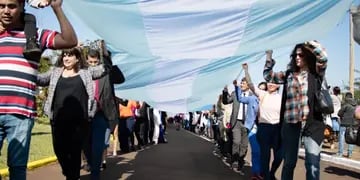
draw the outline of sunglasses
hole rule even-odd
[[[300,56],[298,57],[302,58],[304,57],[304,54],[301,53],[297,53],[292,55],[294,57]]]

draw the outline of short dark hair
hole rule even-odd
[[[100,54],[98,50],[93,49],[89,49],[87,56],[90,56],[91,57],[100,59]]]
[[[247,82],[248,83],[245,77],[244,76],[241,80],[241,82]]]
[[[336,85],[333,89],[333,94],[335,95],[339,95],[341,92],[340,88],[337,86]]]
[[[353,98],[353,96],[351,92],[346,92],[345,94],[345,98]]]
[[[263,90],[267,91],[267,82],[263,82],[265,81],[261,82],[258,84],[258,88],[262,85],[266,86],[265,87],[265,89]]]

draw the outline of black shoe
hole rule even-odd
[[[26,43],[24,50],[23,49],[23,54],[25,58],[31,60],[35,61],[39,61],[41,57],[42,52],[37,43],[36,42],[36,38],[29,38]]]
[[[131,146],[130,149],[131,152],[136,151],[136,150],[135,146]]]
[[[107,168],[106,161],[105,163],[103,162],[101,166],[101,169],[104,170]]]

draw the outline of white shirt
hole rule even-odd
[[[339,95],[337,96],[332,94],[331,96],[334,108],[334,113],[331,114],[331,118],[332,117],[340,118],[338,116],[338,111],[340,110],[341,106],[341,99],[342,101],[341,95]]]
[[[245,106],[245,113],[244,113],[246,116],[247,109],[247,105],[242,103],[240,103],[238,114],[237,119],[242,120],[246,119],[245,118],[244,116],[243,118],[243,106]],[[240,96],[240,97],[244,97],[244,93],[246,98],[248,95],[249,97],[249,91],[244,91]]]
[[[270,94],[268,91],[264,91],[259,89],[255,86],[255,93],[259,98],[259,110],[260,112],[259,123],[274,124],[278,124],[280,121],[281,99],[282,99],[281,95],[277,92],[274,92]]]

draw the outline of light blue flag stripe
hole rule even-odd
[[[314,39],[319,39],[327,35],[327,34],[344,16],[351,4],[353,0],[330,0],[332,1],[322,0],[317,1],[309,0],[299,0],[295,1],[281,0],[260,0],[255,3],[250,12],[249,19],[244,35],[240,43],[236,54],[241,55],[245,53],[249,53],[263,51],[267,49],[272,49],[294,44]]]
[[[70,19],[76,19],[76,23],[80,23],[77,21],[82,21],[81,23],[85,24],[94,32],[107,41],[114,51],[121,51],[138,56],[144,56],[148,57],[152,55],[149,49],[148,41],[146,35],[142,14],[139,8],[137,0],[121,0],[117,1],[109,0],[95,0],[91,1],[85,0],[78,0],[74,1],[64,1],[64,6],[69,14]],[[91,39],[94,37],[88,37]]]
[[[121,97],[146,101],[157,108],[174,112],[191,111],[216,102],[217,98],[225,84],[231,84],[232,80],[238,75],[243,61],[257,61],[266,49],[281,47],[313,39],[320,39],[339,22],[349,8],[352,0],[333,1],[323,0],[316,1],[308,0],[289,1],[285,0],[265,0],[235,1],[213,0],[202,1],[186,0],[144,0],[138,1],[88,0],[64,1],[66,12],[73,24],[83,24],[93,32],[88,39],[103,38],[107,42],[114,55],[113,59],[115,64],[119,66],[125,74],[126,82],[116,87],[116,94]]]

